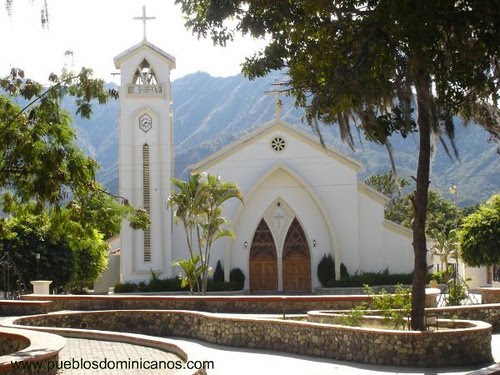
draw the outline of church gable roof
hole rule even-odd
[[[118,55],[114,59],[115,68],[119,69],[123,61],[129,57],[145,49],[149,49],[166,61],[170,68],[170,69],[174,69],[176,66],[176,62],[175,57],[164,51],[158,47],[151,43],[146,40],[144,40],[139,43],[131,47]]]
[[[191,166],[192,172],[199,172],[210,168],[243,149],[248,147],[269,134],[276,130],[282,131],[290,135],[304,143],[319,151],[325,155],[338,161],[357,172],[362,169],[362,164],[356,160],[351,158],[328,146],[323,147],[320,142],[309,134],[287,123],[280,120],[274,120],[264,125],[249,133],[238,140],[228,145],[201,161]]]

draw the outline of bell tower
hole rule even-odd
[[[172,260],[171,215],[166,206],[167,199],[170,195],[170,179],[173,175],[173,133],[172,94],[170,73],[175,67],[175,58],[146,40],[146,21],[155,18],[146,16],[145,6],[141,17],[135,17],[144,22],[144,36],[142,41],[115,57],[114,62],[121,75],[121,85],[119,91],[120,104],[119,125],[119,194],[127,199],[136,207],[142,207],[149,212],[151,223],[149,230],[144,231],[131,229],[127,222],[122,223],[120,242],[121,254],[120,281],[135,281],[150,280],[151,271],[157,273],[161,272],[163,277],[170,277]]]

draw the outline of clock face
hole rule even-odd
[[[145,114],[139,118],[139,127],[142,131],[147,132],[152,128],[152,119],[149,115]]]

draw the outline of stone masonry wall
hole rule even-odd
[[[182,311],[144,311],[112,311],[77,313],[66,313],[43,315],[20,318],[15,322],[19,324],[50,327],[95,329],[139,333],[158,336],[178,336],[198,339],[221,345],[278,351],[364,363],[387,365],[428,367],[433,366],[460,366],[491,362],[491,326],[481,322],[467,323],[476,328],[424,332],[380,330],[283,320],[231,317],[219,317],[205,313]]]
[[[7,334],[5,333],[0,333],[0,356],[7,355],[19,351],[28,347],[30,343],[28,339],[20,336]]]
[[[492,325],[492,329],[495,333],[500,331],[500,304],[486,304],[474,305],[460,306],[436,308],[432,308],[426,309],[426,314],[436,314],[438,319],[450,319],[473,320],[477,320],[486,322]]]
[[[494,288],[487,287],[483,288],[480,288],[481,298],[483,304],[487,304],[500,303],[500,288]]]
[[[370,303],[371,297],[364,295],[338,296],[333,295],[329,296],[150,296],[144,295],[140,296],[130,295],[88,296],[47,295],[24,295],[22,300],[37,301],[51,301],[51,311],[72,310],[90,311],[95,310],[158,309],[203,311],[210,312],[239,313],[261,313],[278,314],[305,313],[312,310],[329,310],[350,309],[364,302]],[[428,306],[435,306],[436,295],[428,295],[426,301]]]

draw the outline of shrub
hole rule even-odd
[[[328,287],[361,287],[365,285],[365,284],[373,286],[382,285],[411,284],[413,280],[413,273],[399,273],[391,274],[387,269],[382,272],[366,272],[359,274],[357,273],[351,276],[348,276],[340,280],[329,283]]]
[[[115,293],[126,293],[137,292],[138,290],[138,286],[136,283],[132,282],[127,282],[123,283],[116,283],[114,289]]]
[[[138,283],[129,282],[123,283],[117,283],[115,286],[115,293],[124,293],[139,292],[144,293],[151,292],[174,291],[184,291],[188,290],[187,287],[181,287],[182,281],[179,277],[175,277],[164,279],[159,279],[156,274],[148,283],[143,281]],[[210,279],[208,281],[207,290],[214,291],[235,291],[240,290],[243,288],[245,277],[239,268],[234,270],[239,270],[232,276],[236,279],[229,282],[222,281],[221,282]]]
[[[448,270],[444,269],[442,270],[432,273],[429,274],[429,279],[434,280],[439,284],[447,283],[449,276]]]
[[[382,315],[384,318],[384,324],[391,326],[395,329],[403,329],[409,323],[409,319],[412,303],[410,289],[406,288],[399,284],[397,284],[394,293],[389,293],[383,289],[375,294],[373,289],[366,284],[364,288],[366,294],[373,296],[372,303],[374,308],[382,311]]]
[[[213,276],[213,281],[218,282],[224,282],[224,273],[220,260],[217,263]]]
[[[367,308],[366,305],[362,304],[353,308],[346,314],[340,317],[339,318],[338,320],[340,324],[350,326],[361,326],[362,321],[364,316],[367,312]]]
[[[465,283],[461,281],[456,281],[452,279],[448,283],[448,294],[445,300],[447,306],[458,306],[462,305],[463,301],[467,299],[468,295],[467,292],[467,288]]]
[[[341,263],[340,268],[340,279],[342,280],[347,279],[349,278],[349,274],[346,267],[344,263]]]
[[[242,270],[238,268],[235,268],[231,270],[230,275],[230,282],[234,282],[238,285],[238,289],[236,290],[240,290],[244,288],[245,278],[245,276]]]
[[[327,286],[331,283],[335,281],[335,264],[332,258],[331,254],[324,254],[321,260],[318,265],[317,270],[317,275],[320,282],[323,287]]]
[[[235,291],[240,290],[239,284],[234,281],[227,282],[223,281],[223,282],[216,281],[212,279],[209,279],[207,285],[207,290],[210,291]]]

